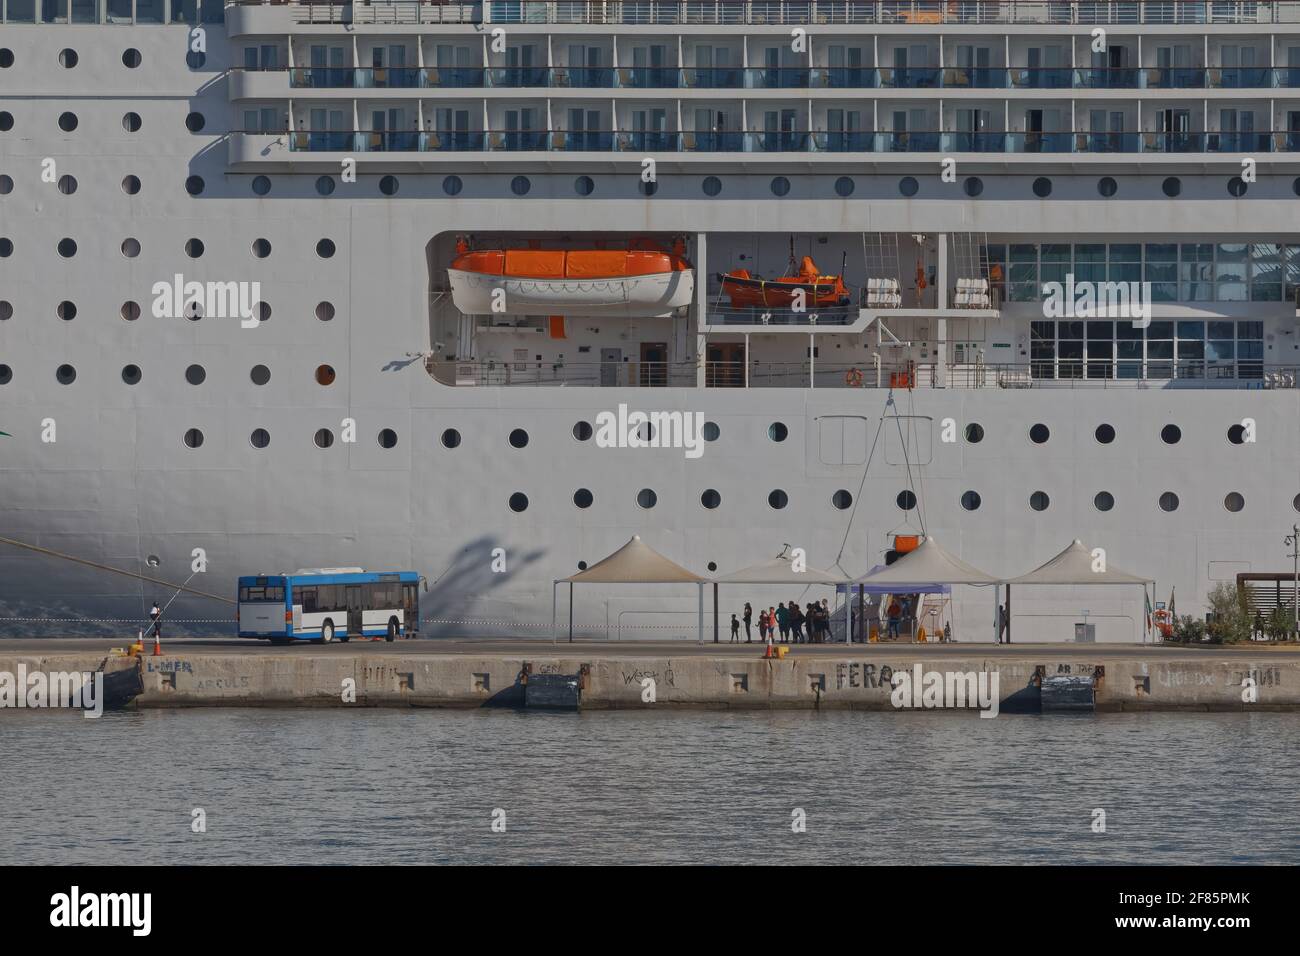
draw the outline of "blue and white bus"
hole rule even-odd
[[[367,572],[360,568],[322,568],[301,570],[289,575],[241,576],[238,580],[238,632],[240,637],[269,638],[275,644],[285,644],[292,640],[332,642],[336,637],[345,642],[352,637],[384,637],[389,641],[418,635],[420,574],[413,572]]]

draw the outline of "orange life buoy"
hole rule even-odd
[[[861,387],[864,379],[862,371],[856,368],[848,370],[845,374],[845,384],[851,387]]]

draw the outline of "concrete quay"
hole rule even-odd
[[[762,646],[668,642],[552,644],[548,641],[423,641],[271,647],[249,641],[204,639],[168,641],[163,656],[119,657],[109,652],[124,641],[48,638],[0,641],[0,673],[69,671],[139,669],[143,691],[134,701],[136,707],[242,706],[295,707],[446,707],[523,706],[525,682],[534,674],[579,674],[582,709],[673,707],[713,709],[828,708],[893,711],[890,680],[900,671],[997,673],[1000,701],[1035,693],[1042,679],[1060,676],[1092,678],[1097,711],[1164,711],[1300,710],[1300,649],[1274,646],[1181,648],[1173,646],[908,644],[794,646],[782,660],[762,660]]]

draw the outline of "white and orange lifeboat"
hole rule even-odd
[[[619,317],[653,317],[670,315],[691,303],[694,293],[694,269],[684,255],[685,243],[678,239],[668,251],[650,240],[634,240],[625,248],[566,249],[508,248],[474,249],[463,239],[457,241],[457,255],[447,270],[454,304],[464,314],[553,314]]]

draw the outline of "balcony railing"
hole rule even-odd
[[[1300,153],[1300,131],[1244,132],[1168,132],[882,131],[681,131],[613,130],[320,131],[297,130],[288,138],[291,152],[548,152],[552,151],[795,154],[822,153],[1149,154]]]
[[[534,88],[633,89],[907,89],[911,90],[986,89],[1134,90],[1213,89],[1300,89],[1300,68],[1067,68],[1033,69],[1017,67],[875,68],[860,67],[718,68],[702,69],[667,67],[624,68],[578,67],[393,67],[389,68],[337,67],[299,67],[288,70],[252,70],[253,74],[288,73],[290,89],[370,89],[403,88],[437,89]]]
[[[1300,0],[1259,0],[1255,3],[1226,0],[482,0],[466,3],[449,0],[371,0],[365,3],[293,0],[231,0],[231,6],[290,6],[295,23],[411,24],[424,23],[649,25],[723,25],[876,24],[911,25],[923,29],[942,24],[991,24],[1035,26],[1152,24],[1202,26],[1300,23]]]

